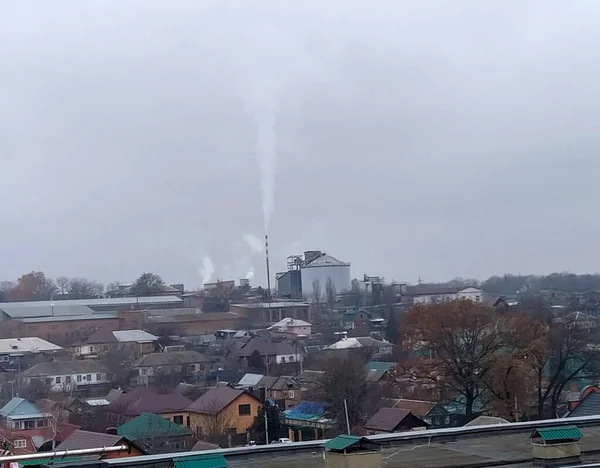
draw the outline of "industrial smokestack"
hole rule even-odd
[[[271,314],[271,296],[270,273],[269,253],[268,244],[268,236],[269,235],[265,234],[265,245],[266,263],[267,285],[267,289],[268,311],[268,319],[270,323],[272,319]]]

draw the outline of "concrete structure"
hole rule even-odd
[[[315,293],[315,286],[318,287],[321,298],[326,298],[326,291],[328,282],[331,281],[337,294],[351,290],[351,274],[350,263],[343,262],[325,253],[318,251],[306,251],[304,262],[301,268],[302,289],[302,293],[305,298],[311,298]]]
[[[305,321],[298,319],[289,318],[285,318],[276,323],[267,329],[277,332],[284,333],[289,333],[298,336],[306,336],[311,335],[312,329],[312,325]]]
[[[532,442],[532,452],[535,466],[552,467],[576,463],[580,461],[581,453],[581,440],[582,436],[581,432],[577,426],[566,426],[564,427],[552,427],[536,429],[531,436]]]
[[[282,320],[285,318],[292,318],[306,321],[310,321],[310,304],[305,302],[274,302],[269,303],[230,304],[230,311],[246,319],[248,323],[259,325],[260,324],[271,324]]]
[[[402,297],[413,304],[428,304],[444,302],[460,299],[472,300],[474,302],[483,302],[483,292],[480,288],[472,286],[466,287],[443,287],[423,285],[416,285],[418,286],[408,287]]]

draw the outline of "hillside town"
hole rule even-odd
[[[27,273],[13,283],[2,282],[3,300],[0,304],[0,435],[4,449],[14,455],[127,446],[127,450],[100,456],[125,457],[326,440],[345,434],[358,437],[583,416],[599,416],[600,385],[600,288],[581,290],[600,278],[563,275],[534,278],[504,278],[504,292],[488,288],[499,281],[454,280],[446,284],[402,284],[367,275],[351,280],[350,264],[318,250],[290,258],[288,271],[276,274],[276,288],[270,291],[246,281],[223,280],[189,291],[180,284],[167,285],[157,274],[145,273],[130,284],[115,284],[107,288],[82,278],[48,278],[41,272]],[[572,289],[549,288],[543,283],[562,283]],[[505,290],[509,281],[521,282],[512,293]]]

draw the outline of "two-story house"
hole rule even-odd
[[[208,437],[219,436],[223,434],[245,434],[252,425],[262,404],[259,399],[247,392],[229,387],[216,387],[211,389],[187,407],[190,417],[190,428],[200,437]]]
[[[75,389],[79,389],[97,387],[111,382],[107,375],[107,370],[105,366],[99,362],[83,360],[84,361],[67,361],[47,362],[36,364],[19,375],[25,385],[29,385],[34,380],[38,380],[46,384],[51,392],[69,392]]]
[[[38,427],[45,427],[51,424],[52,415],[41,410],[37,406],[22,398],[14,397],[0,409],[0,417],[5,428],[18,430],[31,429]]]
[[[63,348],[40,338],[36,337],[28,337],[24,338],[12,338],[0,339],[0,364],[3,368],[18,371],[24,370],[36,359],[50,356],[54,356],[63,352]]]

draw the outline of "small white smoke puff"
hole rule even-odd
[[[255,269],[252,267],[250,267],[250,268],[246,274],[245,278],[248,280],[250,280],[254,277],[255,273]]]
[[[210,281],[214,273],[214,265],[210,257],[206,256],[203,260],[203,265],[199,272],[199,273],[202,278],[202,284],[204,285]]]
[[[242,238],[244,242],[248,245],[253,255],[257,254],[261,254],[263,251],[263,244],[260,238],[252,234],[244,234]]]

